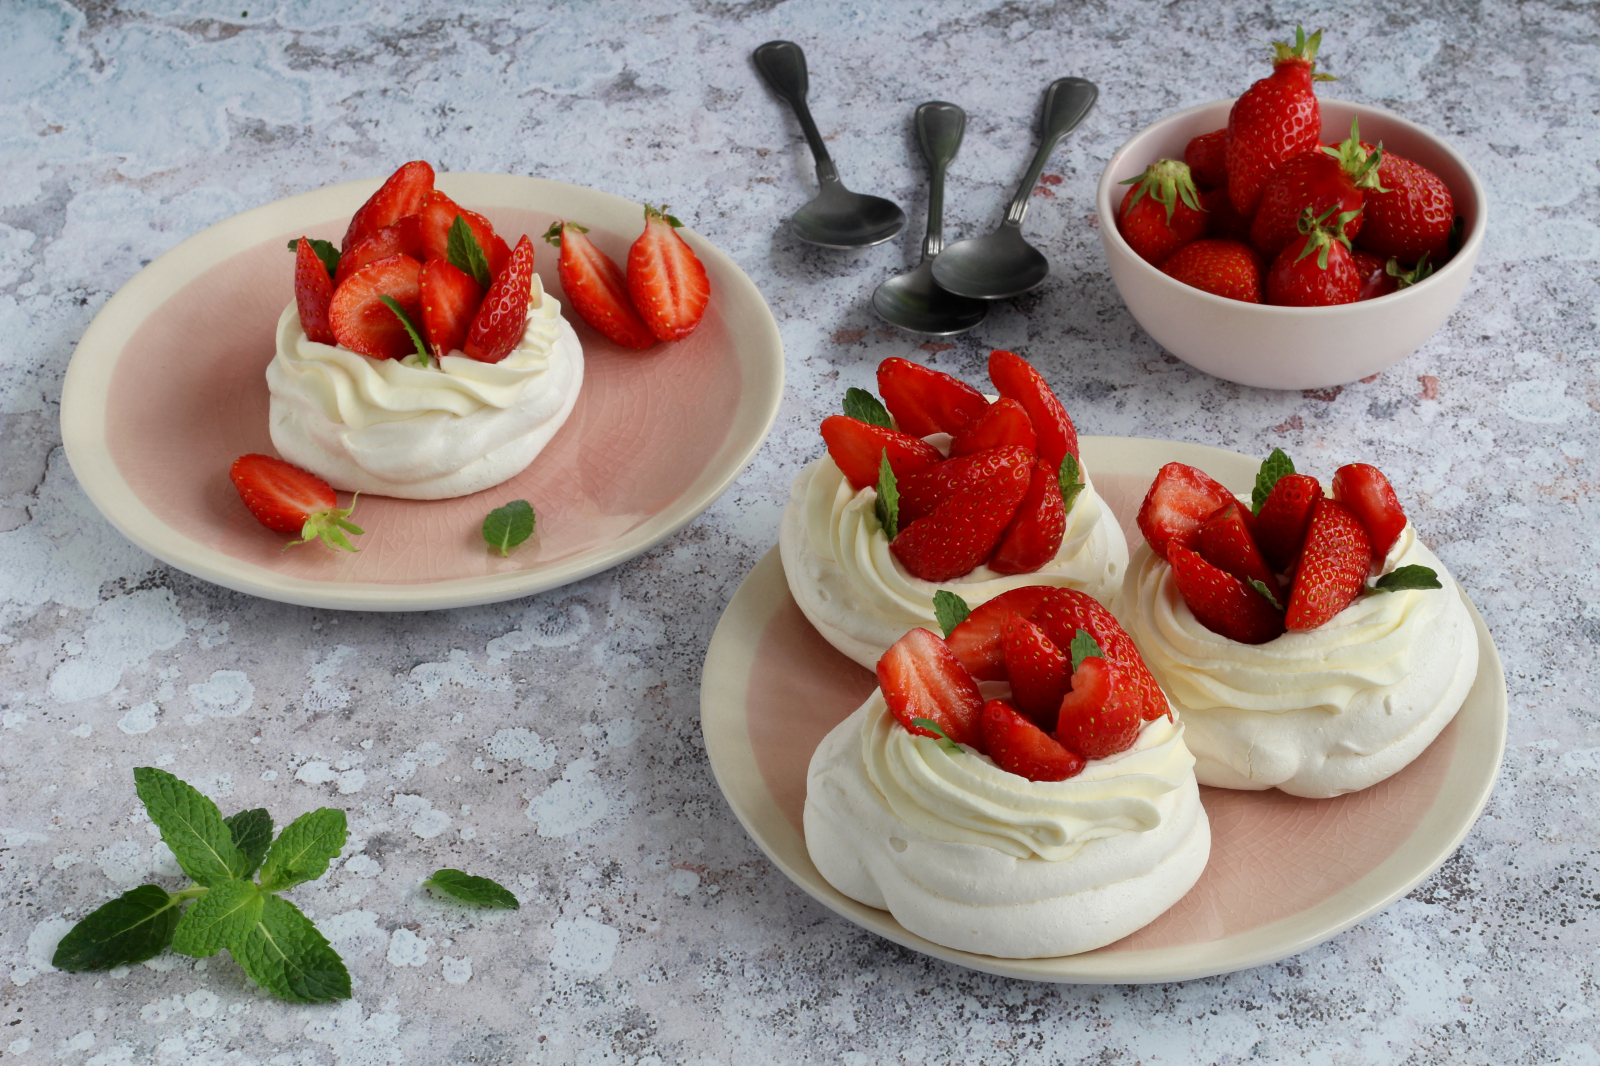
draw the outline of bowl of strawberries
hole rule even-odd
[[[1293,44],[1275,44],[1274,71],[1237,98],[1212,102],[1172,114],[1137,133],[1112,155],[1097,189],[1097,211],[1102,243],[1115,285],[1139,324],[1162,346],[1187,363],[1224,379],[1262,388],[1303,389],[1345,384],[1375,374],[1411,354],[1439,329],[1461,299],[1481,248],[1486,228],[1485,189],[1466,160],[1438,136],[1390,111],[1345,100],[1319,100],[1313,90],[1319,34],[1299,34]]]

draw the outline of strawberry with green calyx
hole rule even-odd
[[[1407,159],[1387,153],[1377,171],[1384,189],[1368,192],[1366,200],[1365,221],[1357,240],[1359,246],[1380,256],[1397,258],[1401,263],[1416,263],[1425,253],[1437,264],[1449,259],[1451,251],[1451,233],[1456,220],[1453,197],[1448,187],[1435,173]]]
[[[699,324],[705,313],[711,290],[706,271],[695,253],[676,231],[683,223],[667,213],[664,204],[660,209],[645,204],[645,230],[630,248],[626,271],[626,282],[632,303],[657,338],[663,341],[676,341],[688,336]]]
[[[1187,548],[1174,544],[1169,547],[1168,560],[1171,564],[1178,592],[1197,621],[1213,632],[1232,640],[1247,644],[1262,644],[1281,636],[1285,629],[1284,614],[1267,596],[1244,580],[1226,572]]]
[[[311,341],[330,345],[338,343],[328,317],[335,290],[326,261],[320,257],[311,240],[301,238],[291,244],[296,250],[295,286],[297,311],[306,336]]]
[[[1353,213],[1347,212],[1334,217],[1332,207],[1317,217],[1308,209],[1302,213],[1299,225],[1302,236],[1289,244],[1278,254],[1267,274],[1265,287],[1267,303],[1284,306],[1324,306],[1356,302],[1363,281],[1353,261],[1343,230]]]
[[[888,649],[875,666],[881,691],[891,713],[913,735],[937,737],[937,733],[916,723],[919,718],[935,722],[943,736],[958,744],[975,744],[980,738],[980,718],[984,702],[976,682],[960,663],[943,640],[926,629],[914,628]]]
[[[1142,173],[1121,183],[1132,186],[1125,194],[1117,213],[1118,228],[1129,245],[1139,256],[1154,265],[1158,265],[1180,247],[1205,235],[1208,221],[1188,165],[1172,159],[1162,159],[1153,164]]]
[[[234,461],[230,469],[230,477],[244,504],[261,524],[279,533],[298,534],[299,538],[284,545],[284,549],[317,539],[334,550],[356,551],[346,534],[362,535],[365,531],[348,520],[356,504],[353,497],[349,508],[337,508],[337,494],[325,480],[280,459],[260,454],[247,454]]]
[[[1319,482],[1309,475],[1290,473],[1277,478],[1262,503],[1255,522],[1254,531],[1256,541],[1269,565],[1278,573],[1292,570],[1298,558],[1318,500],[1324,495]]]
[[[1321,30],[1307,37],[1301,27],[1297,27],[1295,44],[1274,41],[1274,73],[1254,83],[1233,105],[1229,118],[1225,154],[1230,199],[1239,215],[1254,216],[1268,178],[1284,161],[1318,146],[1321,129],[1320,111],[1312,83],[1336,79],[1315,71],[1315,58],[1320,44]]]
[[[504,359],[522,339],[529,314],[534,266],[534,247],[525,234],[519,241],[504,269],[496,276],[473,319],[462,349],[463,354],[480,362],[497,363]]]
[[[1250,245],[1237,240],[1203,239],[1189,243],[1167,258],[1159,267],[1162,272],[1180,282],[1212,294],[1249,303],[1262,303],[1264,263],[1259,253]]]
[[[1037,625],[1023,618],[1015,618],[1003,633],[1002,646],[1006,672],[1012,688],[1012,703],[1040,729],[1048,732],[1054,731],[1061,698],[1069,691],[1072,666],[1070,658]]]
[[[1351,603],[1364,587],[1372,557],[1371,541],[1362,523],[1348,507],[1325,496],[1316,504],[1297,567],[1284,621],[1288,629],[1298,631],[1314,629],[1329,621]]]
[[[413,161],[404,164],[391,175],[371,198],[354,214],[341,244],[341,251],[347,251],[359,240],[371,233],[394,224],[403,218],[417,214],[421,209],[425,197],[432,191],[435,176],[433,168],[426,161]]]
[[[1015,467],[1026,467],[1035,460],[1030,452],[1020,446],[1007,446],[946,460],[900,480],[897,485],[900,496],[900,514],[902,523],[909,524],[932,512],[938,505],[957,493],[975,488]]]
[[[880,455],[885,451],[897,478],[903,480],[944,461],[944,456],[932,445],[917,437],[888,428],[872,425],[844,415],[835,415],[823,420],[820,430],[830,456],[856,490],[875,485],[878,477]]]
[[[950,458],[957,458],[1003,447],[1022,447],[1032,455],[1038,452],[1038,438],[1032,422],[1022,404],[1010,398],[1001,397],[972,419],[953,438],[950,448]]]
[[[1028,489],[988,563],[990,568],[1001,574],[1034,573],[1055,558],[1063,540],[1066,524],[1066,513],[1061,491],[1060,473],[1041,461],[1034,460]]]
[[[1358,294],[1358,300],[1374,299],[1414,285],[1432,275],[1433,267],[1426,252],[1410,269],[1405,268],[1396,258],[1383,259],[1360,248],[1354,248],[1351,254],[1363,279],[1362,286]]]
[[[584,322],[610,340],[627,348],[642,350],[657,344],[657,338],[633,305],[622,269],[589,239],[587,228],[576,222],[552,222],[543,239],[559,248],[558,274],[569,303]]]
[[[1316,217],[1330,212],[1343,220],[1342,235],[1347,242],[1357,239],[1363,220],[1362,210],[1366,192],[1383,191],[1378,183],[1378,165],[1382,157],[1382,148],[1370,149],[1360,141],[1357,120],[1352,120],[1351,136],[1335,148],[1323,146],[1288,159],[1270,176],[1262,192],[1259,206],[1250,226],[1250,242],[1270,261],[1300,234],[1299,220],[1307,209]]]
[[[1058,469],[1065,455],[1079,456],[1078,437],[1073,422],[1058,398],[1035,367],[1014,353],[1003,350],[995,350],[990,353],[988,368],[990,379],[1001,397],[1016,400],[1025,410],[1037,436],[1039,457],[1054,469]]]
[[[1067,780],[1080,774],[1087,762],[1084,758],[1061,743],[1006,701],[992,699],[984,705],[981,715],[981,730],[985,752],[1001,769],[1032,781],[1058,781]]]
[[[1194,182],[1201,189],[1207,191],[1223,188],[1227,185],[1226,152],[1227,129],[1225,127],[1206,134],[1198,135],[1190,140],[1184,149],[1184,161],[1188,166]]]
[[[890,550],[908,572],[926,581],[943,582],[964,575],[990,558],[1027,492],[1031,480],[1028,466],[1012,467],[978,486],[958,493],[938,505],[931,513],[902,529],[890,543]]]
[[[988,401],[980,392],[952,376],[900,358],[887,358],[879,366],[877,372],[878,385],[888,411],[893,415],[897,427],[912,435],[922,437],[941,432],[956,435],[972,419],[982,414],[988,406]]]

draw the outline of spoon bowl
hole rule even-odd
[[[890,323],[908,331],[937,336],[946,336],[965,332],[979,325],[987,315],[988,301],[959,296],[942,288],[934,282],[931,259],[924,259],[919,266],[908,273],[891,278],[880,284],[873,294],[872,305],[877,314]]]

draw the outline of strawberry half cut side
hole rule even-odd
[[[696,328],[704,316],[711,290],[706,271],[696,254],[676,232],[681,223],[661,209],[645,205],[645,230],[630,248],[626,272],[628,290],[633,303],[643,319],[661,341],[675,341],[684,338]]]
[[[1240,579],[1211,564],[1200,555],[1180,545],[1170,545],[1168,560],[1172,566],[1178,591],[1194,616],[1204,627],[1226,638],[1245,644],[1262,644],[1281,636],[1285,628],[1284,615],[1259,592]]]
[[[523,336],[527,322],[534,269],[534,246],[525,234],[519,241],[505,269],[494,279],[473,320],[462,350],[465,355],[482,362],[498,363],[511,353]]]
[[[1353,601],[1365,584],[1372,555],[1371,541],[1361,522],[1348,507],[1325,496],[1317,502],[1290,593],[1285,623],[1289,629],[1299,631],[1314,629],[1331,620]]]
[[[277,458],[260,454],[248,454],[235,460],[230,469],[230,477],[244,504],[261,524],[276,532],[300,535],[298,539],[285,545],[283,549],[318,539],[334,550],[356,551],[347,538],[346,533],[361,535],[365,531],[348,520],[354,507],[343,509],[337,508],[337,495],[327,482],[311,473]]]
[[[1224,505],[1236,501],[1233,493],[1198,469],[1175,461],[1161,468],[1146,495],[1137,516],[1138,527],[1153,551],[1164,558],[1170,558],[1169,546],[1174,543],[1192,548],[1200,524]]]
[[[313,249],[308,239],[300,238],[296,243],[295,288],[297,310],[303,330],[310,341],[332,345],[338,343],[328,318],[334,291],[334,286],[326,266]]]
[[[433,168],[426,161],[413,161],[404,164],[394,172],[368,201],[357,210],[351,221],[341,244],[341,252],[346,251],[367,234],[391,225],[404,217],[417,214],[426,195],[432,191],[435,176]]]
[[[330,307],[330,324],[339,344],[353,351],[378,359],[403,358],[416,350],[413,342],[403,323],[379,297],[387,296],[395,300],[413,321],[417,320],[421,308],[420,275],[422,264],[407,255],[397,254],[368,264],[349,277],[335,290]]]
[[[485,258],[491,279],[497,279],[510,261],[511,250],[504,240],[496,234],[493,227],[484,216],[463,208],[445,194],[436,190],[428,193],[419,210],[419,233],[426,258],[449,259],[449,233],[458,216],[466,223]]]
[[[897,481],[908,478],[942,462],[944,458],[936,448],[917,437],[887,428],[868,424],[844,415],[834,415],[823,420],[820,430],[830,456],[857,491],[877,484],[881,457],[886,452]]]
[[[1126,687],[1118,684],[1118,667],[1100,656],[1083,659],[1071,679],[1071,689],[1063,697],[1059,708],[1055,737],[1061,744],[1087,759],[1100,759],[1125,751],[1137,741],[1142,721],[1137,703],[1129,697]]]
[[[437,359],[462,350],[482,297],[476,281],[470,275],[441,259],[432,259],[423,264],[419,279],[422,305],[421,324],[424,335]]]
[[[890,357],[881,363],[877,371],[877,382],[886,407],[895,420],[898,429],[921,438],[939,432],[955,435],[972,419],[980,415],[988,406],[988,401],[980,392],[952,376],[903,359]]]
[[[1024,359],[1010,351],[996,350],[991,352],[988,364],[989,375],[1000,396],[1018,401],[1026,410],[1038,439],[1038,456],[1058,470],[1066,453],[1079,458],[1078,437],[1073,423],[1062,404],[1036,369]]]
[[[1033,781],[1058,781],[1070,779],[1083,771],[1086,762],[1080,755],[1064,746],[1020,713],[1015,707],[1002,700],[990,700],[982,707],[981,726],[984,750],[1001,769]]]
[[[589,239],[586,227],[570,222],[554,222],[543,237],[559,248],[558,275],[569,303],[586,324],[613,342],[631,349],[646,349],[657,343],[657,338],[633,305],[622,269]]]
[[[901,725],[914,735],[931,736],[935,734],[915,724],[917,717],[934,721],[949,739],[959,744],[976,745],[980,738],[979,720],[984,702],[976,683],[963,667],[943,640],[926,629],[914,628],[888,649],[877,663],[876,674],[886,703]]]
[[[1265,559],[1276,572],[1288,572],[1299,557],[1316,504],[1324,495],[1316,478],[1303,474],[1289,474],[1279,478],[1264,501],[1255,520],[1254,535]]]
[[[405,254],[422,262],[426,257],[420,236],[418,217],[412,214],[390,225],[368,233],[356,241],[341,255],[334,283],[336,288],[357,270],[369,263],[398,254]]]
[[[1009,590],[972,608],[968,616],[952,630],[947,640],[948,646],[973,677],[979,680],[999,681],[1008,679],[1003,654],[1003,634],[1014,618],[1027,618],[1052,590],[1051,586],[1035,585]]]
[[[1383,473],[1371,465],[1357,463],[1341,467],[1332,478],[1332,497],[1351,510],[1365,529],[1371,541],[1372,567],[1380,567],[1405,527],[1407,519],[1391,484]]]

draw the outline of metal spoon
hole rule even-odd
[[[850,192],[842,183],[807,106],[808,78],[804,53],[798,45],[788,41],[768,41],[754,51],[755,66],[768,85],[793,108],[813,154],[821,190],[818,196],[795,212],[790,223],[795,236],[808,243],[837,248],[869,247],[894,238],[906,224],[906,215],[897,205],[883,198]]]
[[[1057,143],[1080,123],[1094,105],[1098,94],[1096,86],[1083,78],[1069,77],[1055,81],[1045,90],[1041,143],[999,229],[987,236],[960,241],[946,248],[934,261],[932,268],[933,279],[942,287],[961,296],[992,300],[1015,296],[1036,288],[1049,274],[1049,261],[1020,235],[1020,226],[1028,209],[1030,195]]]
[[[945,175],[947,167],[960,148],[966,122],[966,113],[954,104],[936,101],[922,104],[915,111],[914,122],[920,147],[931,168],[927,227],[920,264],[910,272],[885,280],[875,291],[871,300],[876,313],[893,325],[909,331],[935,335],[952,335],[972,329],[987,316],[988,301],[956,295],[936,286],[932,272],[933,261],[943,248],[942,223]]]

